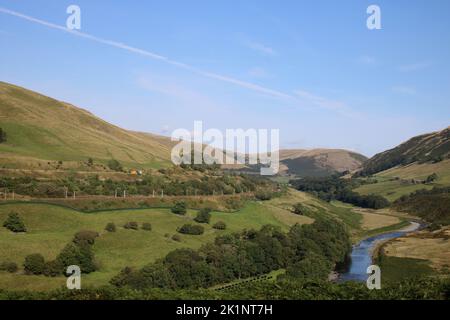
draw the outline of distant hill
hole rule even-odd
[[[383,152],[376,155],[364,163],[363,169],[360,172],[361,175],[365,176],[377,173],[400,165],[403,166],[416,162],[420,163],[429,162],[438,162],[450,157],[450,126],[442,131],[416,136],[394,148]]]
[[[372,194],[380,195],[391,201],[397,200],[401,197],[423,189],[430,190],[435,187],[441,188],[450,186],[450,127],[438,132],[417,136],[394,148],[378,154],[364,163],[363,167],[360,171],[356,173],[356,176],[367,177],[362,179],[366,183],[355,189],[358,193],[367,195]],[[436,196],[426,196],[420,195],[420,197],[429,199]],[[433,176],[432,182],[428,179]]]
[[[172,143],[169,138],[145,133],[129,131],[108,123],[85,110],[20,87],[6,83],[0,81],[0,126],[6,134],[6,142],[0,143],[0,160],[15,158],[18,164],[40,160],[71,161],[86,161],[89,157],[104,162],[115,159],[126,165],[148,167],[159,167],[170,162],[170,150]]]
[[[280,150],[281,172],[286,174],[295,175],[301,177],[317,177],[324,176],[339,172],[352,171],[358,169],[367,158],[361,154],[341,149],[323,149],[301,150]]]

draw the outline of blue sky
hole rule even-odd
[[[281,146],[285,148],[307,148],[322,147],[351,149],[369,156],[392,147],[415,135],[445,128],[450,125],[450,0],[385,1],[346,0],[292,1],[118,1],[95,0],[49,1],[0,1],[0,80],[23,86],[87,109],[105,120],[129,129],[169,135],[176,128],[192,129],[194,120],[203,120],[205,128],[255,128],[280,129]],[[66,8],[74,3],[81,8],[81,32],[91,37],[73,35],[56,27],[65,27],[67,17]],[[375,4],[381,8],[382,30],[367,30],[367,6]],[[36,19],[40,22],[5,12],[5,9]],[[138,54],[135,49],[143,50],[146,54]]]

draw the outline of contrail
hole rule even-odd
[[[172,60],[167,57],[145,50],[130,46],[126,44],[93,36],[93,35],[69,29],[63,26],[62,26],[13,11],[2,7],[0,7],[0,12],[13,16],[38,24],[54,29],[58,30],[99,43],[124,50],[166,63],[192,72],[205,77],[232,84],[239,87],[248,89],[252,91],[269,95],[274,97],[286,99],[295,99],[294,96],[249,82],[244,81],[230,77],[198,69],[187,64]]]

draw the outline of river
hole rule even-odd
[[[347,265],[345,272],[339,274],[338,281],[367,281],[368,275],[366,272],[368,267],[373,264],[372,261],[372,254],[374,249],[379,242],[388,240],[400,237],[410,232],[418,230],[421,226],[418,222],[411,222],[410,226],[403,229],[370,237],[361,241],[357,244],[353,246],[349,262]]]

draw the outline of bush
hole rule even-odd
[[[176,230],[180,233],[185,234],[196,235],[200,235],[204,233],[204,229],[202,226],[189,224],[186,224]]]
[[[89,245],[77,245],[73,243],[70,243],[63,249],[56,259],[57,263],[61,265],[64,271],[69,265],[76,265],[80,267],[82,273],[89,273],[98,270],[94,260],[94,255]]]
[[[85,245],[83,244],[89,245],[93,245],[95,242],[95,237],[96,239],[99,235],[97,232],[93,231],[81,231],[77,233],[76,233],[74,237],[73,242],[78,245]]]
[[[143,223],[142,225],[142,229],[147,231],[151,231],[152,229],[152,225],[149,223]]]
[[[5,227],[11,231],[16,233],[21,232],[25,232],[27,231],[24,223],[20,217],[16,212],[11,212],[8,216],[3,225]]]
[[[122,171],[123,169],[123,168],[119,161],[118,161],[114,159],[108,161],[108,166],[111,170],[116,171]]]
[[[186,208],[186,203],[183,201],[178,201],[180,202],[176,202],[174,206],[171,209],[172,213],[173,213],[181,215],[185,215],[187,211]]]
[[[45,263],[43,271],[43,274],[48,277],[55,277],[63,273],[64,271],[64,269],[60,262],[56,260],[52,260],[54,261],[49,261]]]
[[[133,221],[131,222],[127,222],[124,226],[125,230],[126,229],[138,230],[138,223]]]
[[[7,140],[6,132],[1,128],[0,129],[0,143],[6,142]]]
[[[224,230],[226,229],[226,225],[225,222],[221,221],[218,222],[213,225],[214,230],[215,229],[220,230]]]
[[[260,190],[255,193],[255,197],[259,200],[264,201],[270,200],[272,198],[272,194],[268,191]]]
[[[202,210],[201,208],[197,215],[195,219],[194,220],[199,223],[208,223],[210,222],[211,214],[210,215],[211,209],[207,208],[203,208]]]
[[[425,183],[429,184],[430,183],[434,182],[438,177],[436,173],[434,173],[430,175],[426,178]]]
[[[14,273],[18,271],[18,267],[16,263],[12,262],[2,262],[4,263],[0,263],[0,271],[6,271],[10,273]]]
[[[298,215],[305,215],[308,211],[308,210],[303,204],[299,203],[298,203],[293,206],[293,212]]]
[[[175,234],[172,236],[172,240],[179,242],[183,241],[182,240],[181,236],[177,234]]]
[[[27,274],[31,274],[38,275],[43,273],[45,265],[45,261],[43,256],[40,254],[33,254],[26,256],[24,263],[24,269]]]
[[[111,232],[116,232],[116,225],[113,223],[111,222],[107,224],[105,228],[106,231]]]

